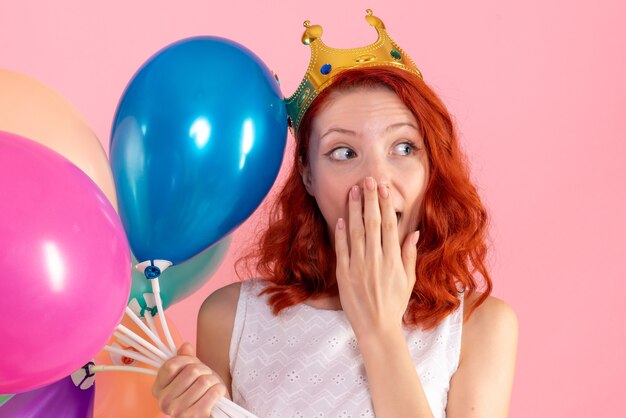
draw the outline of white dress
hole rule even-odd
[[[267,301],[267,295],[257,296],[264,286],[263,280],[256,279],[242,282],[230,348],[230,365],[233,401],[262,418],[286,417],[327,418],[346,418],[375,417],[365,370],[354,333],[343,311],[324,310],[301,304],[285,309],[277,316],[273,315]],[[434,417],[444,417],[450,380],[458,367],[463,319],[463,297],[460,293],[461,306],[430,331],[405,330],[407,344]]]

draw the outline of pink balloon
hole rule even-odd
[[[16,393],[36,389],[67,376],[94,357],[106,343],[123,316],[131,285],[130,252],[122,225],[114,209],[95,183],[77,167],[57,153],[37,143],[16,135],[0,131],[0,393]]]

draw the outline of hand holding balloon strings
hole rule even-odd
[[[120,324],[117,328],[119,332],[114,334],[120,342],[133,348],[137,352],[108,345],[104,347],[106,351],[133,359],[158,369],[167,360],[175,356],[176,349],[164,315],[159,286],[159,276],[161,271],[165,270],[171,263],[160,260],[156,260],[146,267],[157,267],[153,264],[159,264],[164,268],[150,269],[146,268],[145,263],[138,265],[138,269],[145,268],[144,272],[151,282],[162,329],[170,346],[169,350],[160,338],[151,314],[143,315],[148,327],[131,308],[126,307],[126,313],[152,341],[152,343]],[[226,398],[222,398],[216,404],[212,412],[213,418],[256,418],[256,416]],[[156,376],[157,370],[142,367],[130,366],[109,366],[98,365],[90,367],[92,372],[114,371],[128,371],[142,373]]]

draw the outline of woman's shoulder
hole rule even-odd
[[[472,313],[466,321],[464,328],[464,333],[479,333],[477,334],[492,333],[495,331],[504,331],[513,329],[517,329],[517,317],[515,311],[508,303],[503,300],[493,296],[488,296]],[[465,309],[469,309],[484,295],[479,292],[475,292],[465,297]]]
[[[235,282],[216,290],[207,297],[202,304],[199,312],[199,316],[205,316],[214,317],[217,315],[231,313],[229,312],[235,313],[240,293],[242,282]]]
[[[234,282],[216,290],[205,299],[201,306],[199,313],[198,320],[208,323],[218,322],[222,324],[226,322],[229,323],[231,328],[236,315],[239,299],[241,295],[258,295],[264,287],[268,285],[267,281],[260,278],[246,279],[248,280]],[[241,288],[245,286],[245,290]]]
[[[473,358],[486,355],[490,352],[514,352],[517,345],[518,331],[518,323],[517,316],[512,306],[503,300],[493,296],[488,296],[471,314],[466,320],[463,326],[461,356],[461,363],[464,357]],[[465,297],[465,309],[470,309],[483,294],[478,292],[472,294]]]

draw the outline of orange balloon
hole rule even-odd
[[[20,135],[44,145],[62,155],[76,165],[99,186],[113,206],[117,209],[117,203],[113,179],[106,154],[100,142],[77,109],[55,91],[36,80],[16,72],[0,69],[0,130]]]
[[[123,371],[106,371],[96,373],[94,412],[94,418],[128,417],[139,418],[159,418],[167,416],[160,412],[157,402],[151,392],[155,377],[148,375]],[[147,340],[151,341],[128,316],[124,316],[122,324]],[[107,351],[103,350],[95,358],[96,365],[108,365],[115,364]],[[170,320],[166,318],[169,328],[177,347],[182,343],[182,338]],[[120,358],[124,365],[140,367],[151,367],[127,357]],[[114,336],[108,343],[108,346],[115,342],[125,349],[125,345],[118,342]],[[155,316],[156,327],[161,332],[160,321]],[[165,341],[164,335],[160,332],[161,340]],[[115,358],[119,365],[119,359]]]

